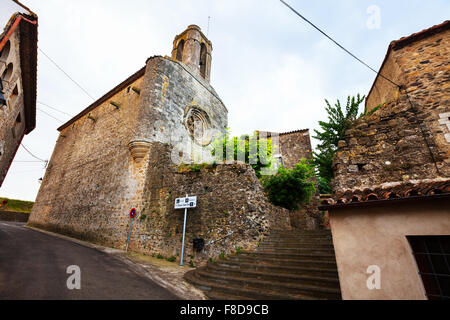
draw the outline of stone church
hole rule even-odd
[[[130,222],[129,211],[136,207],[137,213],[131,234],[130,249],[141,253],[180,257],[183,224],[183,213],[174,209],[175,198],[193,195],[198,196],[198,207],[189,211],[186,241],[186,256],[196,263],[218,255],[222,252],[232,252],[238,247],[253,249],[269,229],[290,229],[295,215],[268,202],[261,185],[250,165],[241,163],[211,165],[194,172],[180,170],[179,163],[189,163],[194,150],[200,150],[200,156],[208,157],[213,135],[196,135],[197,127],[202,132],[223,133],[228,125],[228,110],[210,83],[212,45],[197,25],[192,25],[175,38],[171,57],[155,56],[148,59],[146,65],[58,129],[60,133],[29,220],[31,225],[113,247],[125,249]],[[280,135],[281,155],[291,167],[302,158],[311,158],[311,147],[308,129]],[[317,225],[317,217],[304,215],[311,228]],[[194,247],[199,242],[204,245]]]

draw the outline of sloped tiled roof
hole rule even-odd
[[[403,200],[423,199],[431,197],[450,197],[450,179],[446,178],[440,178],[438,179],[434,179],[418,181],[411,181],[403,183],[389,183],[372,188],[368,188],[363,190],[349,190],[326,197],[321,197],[321,210],[327,210],[334,207],[339,207],[351,205],[376,203],[388,201]]]
[[[390,47],[391,47],[395,50],[401,49],[403,47],[411,43],[425,38],[440,32],[450,29],[450,20],[447,20],[442,23],[423,30],[419,32],[411,34],[410,36],[400,38],[399,40],[393,41],[391,42]]]

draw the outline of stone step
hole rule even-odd
[[[250,298],[245,296],[238,296],[234,294],[226,294],[226,293],[214,290],[213,290],[205,294],[211,300],[232,300],[236,301],[245,300],[254,300]]]
[[[273,236],[275,235],[271,235],[264,238],[264,241],[289,241],[287,240],[294,241],[332,241],[333,239],[332,235],[328,236],[298,236],[294,235],[290,236],[285,235]]]
[[[220,284],[213,282],[207,281],[203,278],[198,277],[198,269],[187,272],[184,277],[187,281],[204,291],[207,296],[213,298],[219,295],[221,299],[228,300],[235,300],[234,297],[239,297],[239,299],[262,300],[314,300],[317,298],[305,295],[293,295],[285,293],[273,292],[269,290],[262,291],[243,287],[242,285]]]
[[[308,259],[284,259],[275,257],[261,256],[254,256],[240,255],[238,256],[229,256],[228,259],[232,261],[238,261],[250,263],[255,263],[265,265],[278,266],[282,265],[283,266],[312,267],[327,268],[337,268],[336,261],[320,261]]]
[[[288,248],[276,247],[266,246],[262,246],[258,248],[257,248],[256,252],[277,252],[285,254],[296,254],[300,253],[315,254],[326,254],[333,255],[335,251],[331,248],[313,248],[311,247],[307,248],[301,247],[303,248]]]
[[[289,248],[316,248],[320,249],[322,248],[327,249],[334,250],[333,242],[329,241],[311,242],[302,241],[304,242],[294,241],[291,242],[287,241],[266,241],[268,242],[264,242],[260,243],[259,247],[268,247]]]
[[[331,234],[331,230],[324,229],[318,230],[300,230],[294,229],[296,230],[273,230],[269,233],[272,234],[279,234],[283,235],[288,234],[286,235],[295,234],[305,235],[314,234]]]
[[[269,245],[282,246],[282,247],[295,245],[296,246],[302,246],[309,247],[313,246],[334,248],[333,243],[333,241],[329,239],[324,239],[320,240],[265,240],[260,242],[260,246]]]
[[[326,286],[308,285],[293,283],[282,283],[275,281],[257,279],[225,275],[214,272],[208,271],[202,268],[197,270],[197,276],[211,283],[216,283],[222,285],[242,286],[243,288],[247,288],[264,291],[268,290],[282,294],[299,295],[306,295],[306,296],[324,299],[340,299],[340,289],[332,288]]]
[[[333,268],[313,267],[304,267],[292,266],[280,265],[258,264],[240,261],[231,261],[229,259],[225,260],[220,260],[216,262],[217,265],[229,268],[233,270],[243,270],[258,271],[270,273],[281,274],[307,275],[314,276],[320,276],[338,278],[338,273],[337,269]]]
[[[209,263],[204,272],[208,272],[212,274],[219,274],[227,276],[268,281],[273,281],[280,284],[285,283],[289,283],[301,285],[305,285],[322,286],[326,287],[340,289],[338,277],[330,277],[306,275],[301,275],[277,273],[270,273],[262,271],[238,270],[230,268],[215,264]]]
[[[320,252],[318,253],[311,253],[307,252],[295,253],[290,253],[282,252],[271,250],[260,250],[256,251],[242,251],[238,256],[269,257],[279,259],[289,259],[294,260],[301,259],[299,260],[306,259],[318,261],[330,261],[335,262],[335,255],[333,254]]]
[[[212,299],[235,300],[255,299],[262,300],[323,299],[341,299],[339,280],[331,232],[327,230],[308,231],[288,230],[290,231],[280,230],[269,233],[257,249],[253,251],[243,251],[236,255],[229,256],[225,259],[220,259],[216,262],[190,272],[185,275],[186,279],[204,291],[206,295]]]

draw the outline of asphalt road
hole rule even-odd
[[[0,222],[0,299],[17,300],[27,299],[36,300],[107,300],[111,299],[126,300],[166,300],[179,299],[175,295],[144,276],[137,273],[128,265],[116,258],[104,252],[33,230],[24,227],[24,223],[6,222]],[[81,289],[68,290],[67,281],[72,274],[67,274],[67,268],[73,265],[79,266],[81,273],[80,281]]]

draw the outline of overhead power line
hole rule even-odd
[[[435,166],[437,174],[440,174],[440,171],[429,143],[424,130],[422,127],[422,122],[418,116],[417,111],[405,87],[396,83],[371,67],[366,63],[348,50],[327,34],[297,11],[283,0],[279,0],[291,10],[298,16],[309,24],[330,40],[347,53],[359,62],[375,73],[379,76],[386,80],[394,85],[400,89],[398,90],[404,90],[407,98],[417,121],[427,148],[430,154],[432,160]]]
[[[16,163],[36,163],[40,164],[43,162],[41,161],[25,161],[17,160],[13,162]]]
[[[93,100],[95,101],[95,100],[89,93],[86,89],[85,89],[76,81],[66,72],[52,59],[41,49],[39,47],[39,51],[51,62],[62,72],[77,86],[87,95]]]
[[[386,77],[363,61],[340,44],[330,36],[302,15],[292,7],[284,1],[280,0],[280,1],[297,15],[313,27],[343,50],[355,59],[375,73],[391,83],[398,87],[401,87],[398,84]]]
[[[68,116],[72,118],[73,116],[65,112],[51,106],[47,104],[40,101],[37,101],[37,103],[41,105],[49,108],[55,111],[59,112]]]
[[[34,158],[42,162],[47,163],[48,163],[48,160],[44,160],[36,156],[30,151],[27,149],[23,143],[21,143],[21,145],[27,152],[29,154]]]

